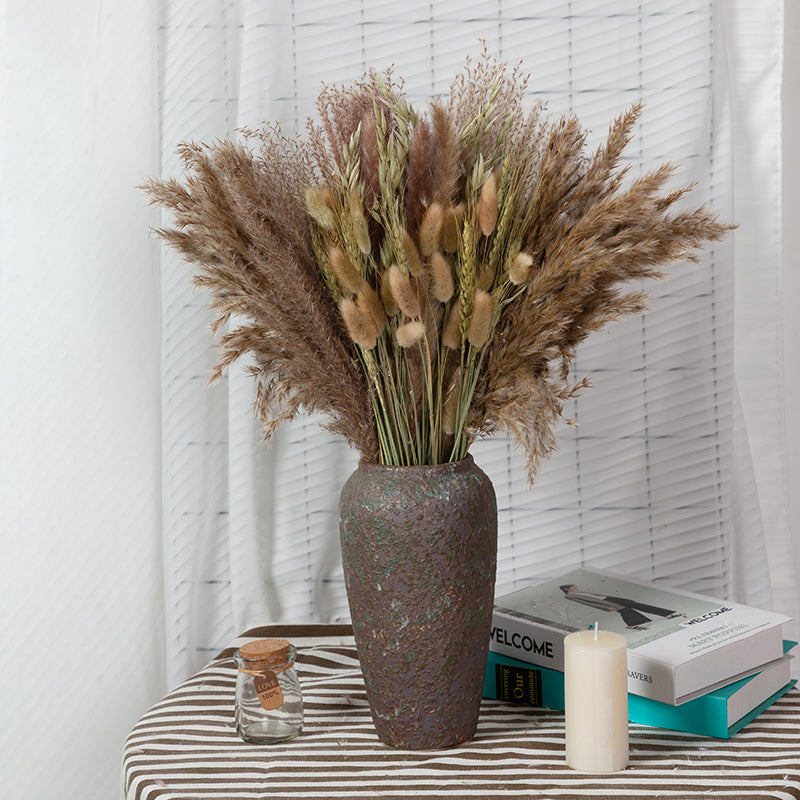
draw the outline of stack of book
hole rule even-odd
[[[789,652],[797,643],[783,640],[782,627],[789,617],[739,604],[635,581],[602,571],[582,568],[496,599],[483,697],[564,710],[563,639],[568,633],[595,627],[624,634],[628,641],[628,706],[630,722],[728,739],[797,683],[791,677]]]

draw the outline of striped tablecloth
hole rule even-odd
[[[560,800],[593,798],[754,800],[764,798],[800,799],[800,691],[792,690],[731,740],[718,740],[634,725],[630,732],[630,767],[621,773],[597,776],[571,771],[564,762],[564,714],[484,700],[475,739],[450,750],[423,752],[393,750],[382,745],[374,734],[352,637],[344,627],[299,628],[268,628],[253,630],[147,712],[129,735],[124,752],[123,776],[125,800],[187,800],[255,798],[534,798]],[[305,702],[304,732],[292,742],[269,746],[252,746],[238,739],[232,720],[236,671],[231,657],[234,648],[251,638],[281,635],[298,645],[298,666]]]

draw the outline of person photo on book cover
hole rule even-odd
[[[616,612],[620,614],[627,628],[637,630],[646,630],[648,623],[653,621],[644,614],[649,614],[670,619],[685,615],[670,609],[666,609],[625,598],[602,595],[584,591],[574,584],[564,584],[559,587],[564,593],[566,599],[609,613]]]

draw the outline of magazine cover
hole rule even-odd
[[[666,589],[590,568],[578,568],[560,576],[496,598],[490,647],[491,651],[563,672],[563,637],[571,632],[591,628],[597,623],[601,629],[621,633],[628,641],[629,692],[676,705],[758,670],[783,655],[782,625],[789,618],[775,613],[681,591]]]

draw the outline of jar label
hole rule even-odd
[[[266,710],[272,710],[280,707],[283,703],[283,696],[277,676],[273,671],[266,670],[263,675],[257,675],[254,679],[254,686],[262,707]]]

